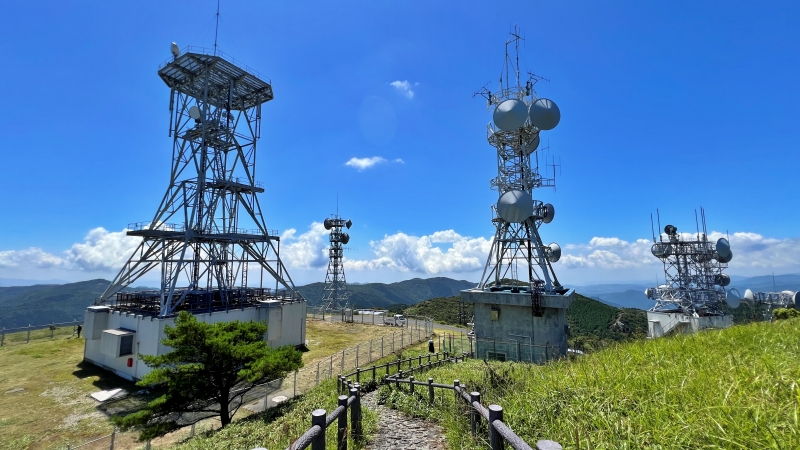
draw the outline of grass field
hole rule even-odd
[[[497,362],[469,361],[432,370],[427,374],[438,382],[450,384],[456,378],[470,388],[481,392],[484,405],[495,403],[504,407],[505,422],[529,444],[543,438],[558,441],[567,449],[800,449],[800,318],[771,323],[759,323],[694,334],[625,343],[571,361],[563,360],[542,366]],[[410,414],[437,420],[447,429],[449,447],[456,449],[486,449],[485,432],[476,440],[470,437],[466,410],[457,411],[452,393],[439,395],[433,408],[389,387],[383,387],[380,394],[396,407]]]
[[[132,393],[141,388],[82,361],[84,341],[71,336],[72,327],[57,329],[51,341],[49,330],[33,331],[31,343],[26,344],[27,333],[6,334],[5,346],[0,347],[0,434],[0,448],[12,450],[66,448],[66,443],[77,444],[111,433],[112,427],[104,414],[96,410],[96,402],[87,396],[99,390],[121,387]],[[335,352],[393,331],[391,327],[307,321],[307,338],[310,350],[303,355],[304,364],[311,365]],[[142,444],[134,442],[135,433],[117,434],[115,448],[122,449],[142,448]],[[183,438],[188,431],[183,430],[174,435],[153,442],[153,448],[164,448]]]

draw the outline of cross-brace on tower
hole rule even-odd
[[[348,230],[352,225],[352,221],[339,218],[338,213],[332,218],[325,219],[324,226],[326,230],[330,230],[329,263],[325,283],[324,292],[322,303],[325,310],[337,310],[343,308],[349,308],[347,288],[343,264],[343,253],[344,249],[343,245],[347,245],[350,239],[349,234],[341,230],[346,227]]]
[[[170,135],[173,139],[172,165],[169,186],[152,220],[129,225],[128,236],[140,236],[143,240],[96,303],[114,302],[114,308],[167,317],[183,309],[197,312],[243,307],[261,300],[302,300],[279,257],[280,240],[277,231],[267,229],[257,195],[264,192],[263,184],[256,182],[256,147],[261,131],[261,105],[273,99],[271,82],[248,68],[238,66],[220,52],[189,47],[181,54],[173,43],[173,59],[162,64],[157,73],[170,89]],[[143,275],[156,268],[161,269],[159,291],[119,292]],[[251,268],[259,274],[257,280],[252,280]]]
[[[721,238],[715,243],[708,240],[704,211],[701,210],[701,218],[696,235],[680,234],[674,225],[664,226],[664,233],[655,238],[651,250],[652,254],[663,262],[665,281],[663,285],[647,289],[644,294],[657,302],[650,312],[675,312],[690,316],[715,316],[724,314],[720,308],[728,297],[725,287],[729,285],[731,278],[724,272],[733,256],[727,238]]]
[[[515,292],[530,292],[533,314],[538,316],[542,314],[540,294],[563,294],[569,290],[561,286],[551,264],[559,259],[561,251],[557,244],[543,245],[538,228],[544,223],[550,223],[554,215],[554,207],[532,198],[533,189],[544,187],[555,187],[555,171],[551,179],[540,172],[537,149],[540,141],[540,131],[545,128],[529,119],[522,119],[519,125],[507,129],[490,123],[487,127],[488,143],[496,149],[498,174],[491,182],[491,187],[498,192],[499,203],[492,206],[493,217],[492,221],[496,228],[493,242],[478,288],[492,290],[501,290],[504,284],[527,280],[526,285],[513,287]],[[527,118],[528,110],[539,100],[533,86],[542,78],[530,72],[524,86],[520,81],[518,50],[521,37],[515,32],[506,43],[506,54],[498,92],[492,92],[485,88],[476,94],[486,98],[489,110],[501,109],[510,99],[524,109],[523,115]],[[498,209],[505,198],[519,196],[519,201],[514,205],[518,210],[529,209],[518,221],[502,217]],[[509,47],[513,43],[515,51],[514,60],[509,54]]]

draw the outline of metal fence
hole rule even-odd
[[[24,343],[28,343],[32,340],[43,339],[52,339],[58,336],[68,336],[77,334],[77,327],[83,325],[83,320],[75,320],[71,322],[64,322],[36,325],[30,325],[26,327],[7,328],[3,327],[0,331],[0,346],[12,344]]]

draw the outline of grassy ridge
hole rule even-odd
[[[435,369],[429,373],[437,382],[451,383],[454,378],[482,393],[484,404],[496,403],[503,407],[507,424],[529,443],[542,439],[557,440],[567,449],[688,449],[750,449],[757,448],[800,449],[800,386],[800,318],[772,323],[758,323],[689,335],[650,340],[638,340],[618,345],[572,361],[562,360],[545,366],[477,361]],[[396,391],[388,395],[395,405],[409,413],[439,421],[446,427],[451,448],[468,449],[484,448],[469,436],[468,419],[455,413],[453,395],[441,395],[434,408],[422,407]]]

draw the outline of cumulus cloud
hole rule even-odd
[[[298,236],[295,229],[286,230],[282,235],[281,256],[282,261],[290,267],[309,269],[327,266],[328,260],[326,249],[328,245],[327,238],[328,232],[322,223],[315,222],[310,226],[308,231]]]
[[[781,269],[787,271],[800,271],[800,238],[777,239],[750,232],[739,232],[728,235],[718,232],[711,232],[708,237],[710,241],[714,242],[721,237],[728,237],[735,258],[728,264],[732,270],[751,275],[758,275],[767,270]],[[630,242],[614,237],[594,237],[586,244],[569,244],[564,247],[564,254],[558,264],[568,269],[579,268],[614,269],[631,269],[661,266],[661,262],[651,254],[652,241],[645,239],[640,239]],[[681,238],[688,239],[695,237],[690,233],[684,233]],[[743,270],[748,268],[752,269],[759,268],[763,270]]]
[[[348,260],[348,267],[352,270],[369,270],[388,269],[404,272],[414,272],[426,274],[454,273],[475,271],[482,268],[491,246],[491,240],[481,237],[475,238],[462,236],[452,230],[436,232],[428,236],[412,236],[401,232],[390,235],[386,235],[380,241],[371,241],[370,245],[375,257],[367,260]],[[445,249],[433,245],[441,243],[451,244]]]
[[[406,80],[402,81],[399,80],[388,83],[393,87],[400,93],[409,99],[413,99],[415,94],[411,88],[412,84]],[[413,86],[417,86],[419,84],[414,82]]]
[[[378,156],[373,156],[375,157],[361,158],[353,157],[344,164],[350,167],[356,168],[359,172],[372,167],[378,164],[389,162],[388,160],[382,157]],[[404,164],[404,160],[398,158],[390,161],[394,163]]]
[[[91,230],[84,238],[83,242],[74,244],[71,248],[59,255],[46,252],[39,248],[33,247],[21,250],[0,251],[0,268],[12,268],[16,269],[37,268],[45,269],[50,268],[59,268],[69,270],[98,271],[111,270],[118,270],[132,253],[142,239],[126,236],[126,230],[110,232],[100,227]]]

